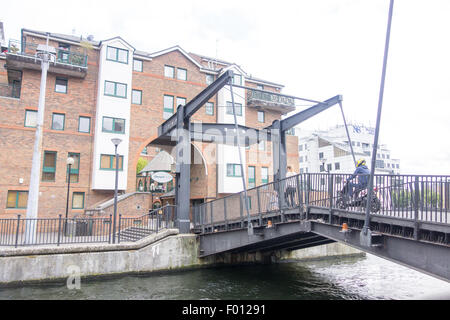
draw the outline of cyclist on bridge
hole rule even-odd
[[[354,193],[357,197],[358,193],[366,188],[367,188],[369,175],[370,175],[370,171],[366,165],[366,161],[363,159],[359,159],[356,165],[356,169],[352,176],[347,179],[347,193],[350,198],[351,198]],[[351,180],[352,180],[357,177],[357,183],[352,183]]]

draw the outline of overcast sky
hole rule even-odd
[[[338,94],[344,95],[343,105],[347,120],[375,126],[388,12],[389,0],[347,0],[245,1],[241,0],[213,1],[131,1],[78,1],[72,2],[23,0],[2,2],[0,17],[4,24],[6,38],[20,39],[20,28],[26,28],[51,32],[86,36],[92,34],[96,40],[120,36],[139,50],[153,52],[177,45],[189,52],[198,53],[236,63],[253,76],[284,84],[283,93],[318,100],[325,100]],[[391,148],[391,157],[401,159],[401,173],[450,175],[450,0],[395,0],[380,134],[380,142]],[[337,106],[302,124],[305,129],[325,129],[343,122]],[[306,108],[299,102],[298,111]]]

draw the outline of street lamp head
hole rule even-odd
[[[118,138],[114,138],[110,140],[112,141],[112,143],[117,147],[122,141],[122,140]]]
[[[66,161],[67,165],[73,165],[74,163],[74,158],[70,157],[68,157]]]

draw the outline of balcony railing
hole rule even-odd
[[[86,68],[87,66],[87,55],[80,53],[63,49],[56,48],[56,62],[62,64]],[[17,40],[10,40],[9,43],[7,54],[19,55],[34,58],[36,58],[38,44],[32,43],[21,42]]]
[[[270,93],[253,90],[247,90],[247,102],[250,106],[250,104],[256,104],[261,103],[264,105],[282,106],[295,108],[295,102],[293,98],[276,94],[270,94]]]

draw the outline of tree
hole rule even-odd
[[[145,167],[148,163],[148,160],[144,159],[145,158],[140,157],[138,160],[136,168],[136,174],[139,174],[140,171],[145,168]]]

